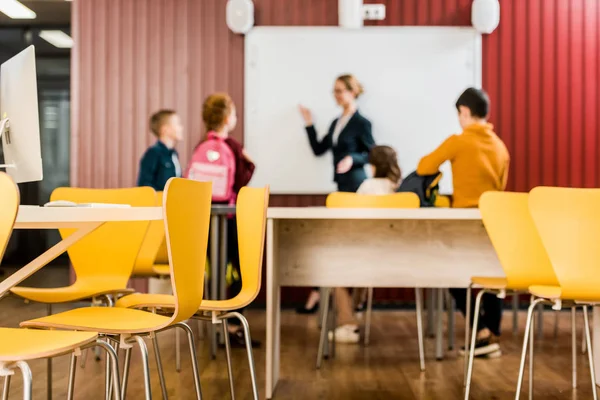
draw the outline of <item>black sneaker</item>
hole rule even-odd
[[[501,352],[499,342],[496,336],[491,335],[485,338],[477,339],[475,343],[474,356],[479,357],[487,356],[491,358],[495,358],[500,356]],[[464,345],[459,351],[459,355],[464,356],[465,352]]]

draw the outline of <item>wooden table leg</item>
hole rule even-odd
[[[280,298],[281,290],[279,284],[279,277],[276,265],[278,259],[277,256],[277,222],[271,219],[267,220],[267,252],[266,256],[267,260],[267,324],[266,328],[267,344],[266,349],[267,353],[266,362],[266,399],[272,399],[279,378],[280,356]]]

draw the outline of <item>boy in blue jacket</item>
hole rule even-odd
[[[141,160],[137,186],[148,186],[153,188],[157,191],[163,191],[166,183],[171,177],[181,177],[182,171],[175,145],[182,139],[183,128],[179,117],[174,110],[160,110],[151,116],[150,121],[150,128],[152,132],[158,139],[156,143],[147,149]]]

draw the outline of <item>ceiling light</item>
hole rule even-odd
[[[42,30],[39,35],[40,37],[56,47],[61,48],[72,48],[74,43],[72,38],[61,30]]]
[[[18,1],[16,0],[0,0],[0,11],[9,17],[13,19],[36,19],[36,13]]]

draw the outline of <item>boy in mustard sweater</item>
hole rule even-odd
[[[452,208],[477,208],[480,196],[487,191],[504,191],[507,183],[510,157],[506,146],[493,130],[493,126],[487,122],[490,104],[487,94],[481,89],[469,88],[459,98],[456,104],[460,124],[463,130],[462,134],[451,136],[432,153],[422,158],[417,168],[417,173],[421,175],[430,175],[438,172],[439,167],[446,161],[451,161],[454,190],[452,204]],[[502,310],[502,300],[492,294],[485,294],[482,299],[482,311],[477,328],[478,332],[474,356],[497,357],[501,355],[499,341]],[[466,315],[466,289],[450,289],[458,308]],[[470,322],[472,325],[474,315],[470,315]],[[471,304],[475,304],[474,297]]]

